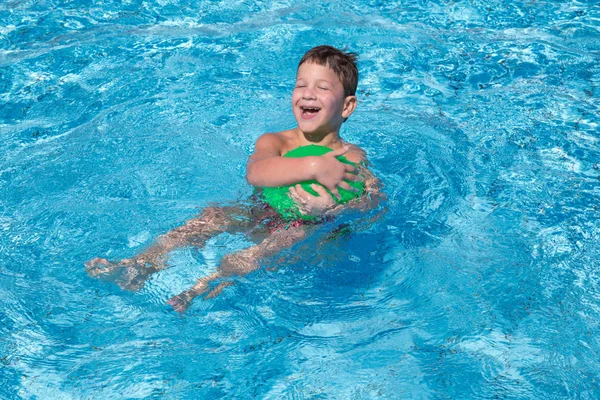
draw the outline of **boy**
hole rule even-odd
[[[333,215],[340,209],[324,187],[339,198],[338,187],[354,191],[347,181],[359,180],[355,166],[339,162],[336,157],[342,155],[355,164],[364,165],[365,153],[356,146],[344,142],[339,135],[340,126],[355,110],[358,73],[355,54],[341,51],[330,46],[318,46],[308,51],[301,60],[298,67],[295,87],[292,94],[292,107],[297,124],[296,128],[276,133],[263,134],[256,142],[254,152],[248,160],[246,178],[250,184],[259,187],[277,187],[314,179],[324,186],[312,185],[319,196],[312,196],[298,184],[291,187],[289,195],[297,202],[302,213],[317,216]],[[160,237],[154,245],[134,258],[113,262],[97,257],[85,264],[89,276],[101,276],[112,280],[124,289],[138,290],[151,274],[163,268],[169,251],[186,245],[201,246],[211,237],[223,232],[244,232],[251,236],[262,232],[266,237],[257,244],[239,252],[223,256],[217,272],[199,280],[189,289],[171,298],[169,302],[177,312],[184,312],[189,306],[193,298],[205,293],[207,298],[215,296],[233,281],[223,281],[212,289],[208,284],[217,278],[246,274],[258,268],[260,259],[273,255],[305,237],[309,225],[315,224],[301,220],[284,222],[272,209],[258,201],[253,207],[233,206],[205,208],[200,216]],[[311,143],[328,147],[334,150],[319,157],[288,158],[282,156],[291,150]],[[371,194],[377,193],[377,182],[367,169],[360,165],[361,174],[365,179],[366,195],[344,207],[370,207]]]

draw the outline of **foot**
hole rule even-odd
[[[167,301],[168,304],[172,306],[175,311],[179,313],[183,313],[190,307],[193,297],[189,297],[185,292],[181,293],[181,294],[174,296]]]
[[[124,259],[118,262],[113,262],[103,258],[94,258],[85,264],[88,275],[92,277],[97,277],[101,279],[113,282],[123,289],[130,291],[137,291],[143,287],[148,277],[159,269],[154,265],[148,265],[140,260],[132,259]]]
[[[95,258],[85,263],[86,271],[90,277],[96,277],[100,275],[104,275],[109,274],[117,267],[117,263],[113,263],[108,260],[104,258]]]
[[[208,282],[215,278],[219,274],[213,274],[213,275],[206,277],[198,279],[195,285],[189,289],[169,299],[167,303],[172,306],[175,311],[182,313],[186,311],[191,305],[193,299],[198,296],[204,293],[209,289]]]

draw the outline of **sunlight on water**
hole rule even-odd
[[[600,6],[595,1],[525,2],[368,1],[324,3],[228,1],[9,1],[0,4],[0,302],[0,398],[341,398],[492,398],[529,399],[598,398],[600,293],[599,254],[600,160],[598,146],[598,87],[600,80]],[[96,256],[114,259],[133,256],[160,235],[198,214],[205,206],[246,200],[253,190],[244,180],[245,162],[258,135],[293,127],[290,99],[297,63],[307,49],[324,42],[360,53],[358,109],[343,127],[342,137],[364,148],[388,198],[385,204],[365,215],[349,214],[319,226],[308,239],[262,262],[263,268],[238,280],[214,300],[197,300],[185,315],[176,314],[165,300],[216,269],[222,257],[251,244],[242,234],[214,237],[203,249],[185,248],[173,252],[169,268],[157,274],[138,292],[126,292],[113,284],[87,277],[83,263]],[[344,222],[352,227],[329,234]]]

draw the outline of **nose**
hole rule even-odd
[[[305,100],[315,100],[316,98],[315,91],[311,88],[310,87],[306,87],[302,93],[302,99]]]

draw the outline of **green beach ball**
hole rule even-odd
[[[286,220],[294,220],[300,218],[304,220],[314,220],[318,217],[303,215],[301,214],[296,203],[289,197],[289,188],[296,184],[277,187],[263,187],[261,196],[263,200],[272,207]],[[321,156],[333,150],[325,146],[313,145],[299,147],[290,151],[282,156],[296,158],[310,156]],[[356,182],[348,181],[349,185],[358,190],[356,193],[340,188],[338,189],[340,194],[340,199],[333,197],[337,204],[342,204],[359,197],[364,193],[364,181]],[[319,195],[309,186],[312,184],[320,184],[314,180],[301,182],[302,187],[309,193],[315,196]],[[355,165],[344,156],[340,156],[336,158],[342,162],[348,164]],[[329,193],[331,195],[330,191],[326,189]]]

